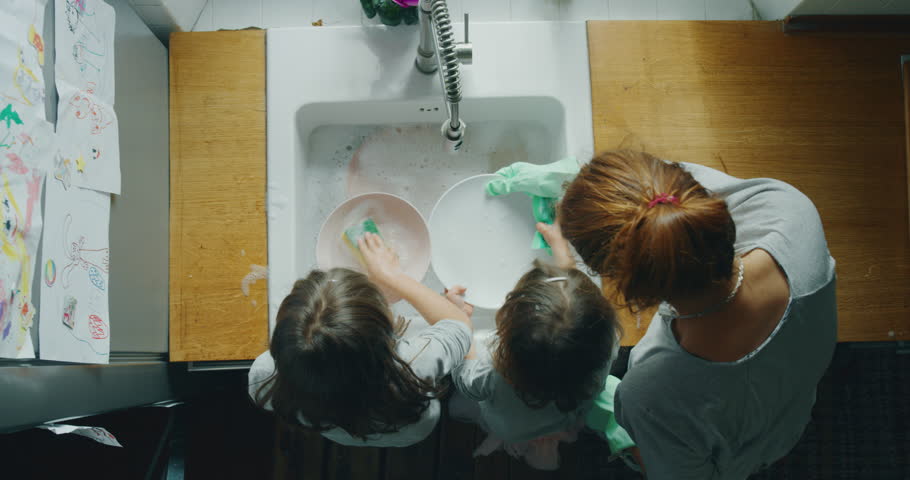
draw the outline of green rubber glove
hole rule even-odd
[[[500,178],[493,179],[486,186],[487,193],[493,196],[508,194],[515,192],[522,192],[532,197],[533,214],[536,221],[551,224],[555,221],[555,207],[557,199],[562,196],[564,184],[571,181],[578,173],[580,166],[574,157],[568,157],[558,161],[543,165],[537,165],[524,162],[518,162],[500,169],[496,173]],[[544,249],[552,255],[551,249],[541,234],[537,231],[532,241],[532,249]]]
[[[606,381],[604,390],[594,398],[594,405],[586,416],[586,425],[598,432],[602,432],[611,448],[612,453],[617,454],[636,445],[626,431],[617,423],[614,413],[614,395],[620,381],[617,377],[608,376]]]

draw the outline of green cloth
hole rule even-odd
[[[532,197],[533,214],[536,221],[551,224],[555,221],[555,207],[557,199],[561,197],[566,183],[572,181],[579,171],[580,166],[574,157],[568,157],[558,161],[542,165],[537,165],[524,162],[518,162],[502,168],[495,173],[500,177],[492,180],[487,184],[486,189],[489,194],[493,196],[503,195],[515,192],[522,192]],[[552,254],[548,245],[541,234],[537,231],[532,242],[532,249],[545,249]]]
[[[617,422],[614,413],[614,395],[620,381],[617,377],[608,376],[606,381],[604,390],[594,398],[594,404],[586,417],[586,425],[598,432],[603,433],[614,455],[636,445],[628,434]]]

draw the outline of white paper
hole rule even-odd
[[[43,39],[44,15],[46,0],[1,0],[0,5],[0,102],[13,104],[22,115],[44,120],[46,91],[42,68],[45,63],[46,46]]]
[[[110,194],[79,188],[65,188],[62,181],[49,175],[46,187],[45,227],[43,239],[41,267],[42,271],[39,334],[40,355],[42,359],[87,363],[109,363],[110,329],[108,305],[109,273],[109,236]]]
[[[15,358],[34,358],[34,350],[31,343],[30,330],[35,312],[32,289],[38,243],[42,232],[41,195],[45,176],[44,171],[36,166],[39,160],[32,155],[38,149],[34,143],[21,140],[22,137],[28,137],[23,123],[18,125],[11,121],[9,130],[5,122],[0,119],[0,138],[12,138],[20,143],[9,140],[0,149],[0,357]],[[50,126],[42,121],[38,126],[42,125],[46,134]],[[43,141],[50,142],[51,137],[42,137]],[[8,133],[13,128],[17,129],[15,135]]]
[[[147,406],[149,407],[170,408],[184,404],[184,401],[175,401],[164,401],[155,403]]]
[[[91,91],[77,90],[62,83],[58,89],[59,97],[57,131],[62,159],[54,168],[54,175],[58,178],[69,178],[67,189],[69,184],[111,193],[119,194],[121,187],[118,123],[112,106],[100,101]]]
[[[55,22],[56,82],[59,90],[61,84],[67,84],[75,88],[86,90],[94,90],[96,96],[102,101],[110,105],[114,104],[115,85],[114,78],[114,40],[115,18],[114,9],[101,0],[55,0]]]
[[[88,438],[105,445],[117,447],[122,447],[118,440],[107,429],[100,427],[81,426],[60,424],[44,424],[36,428],[47,430],[57,435],[66,434],[70,433]]]

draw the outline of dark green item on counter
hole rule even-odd
[[[361,5],[364,12],[367,17],[372,19],[376,15],[377,11],[374,5],[374,0],[360,0]]]
[[[412,7],[406,8],[402,7],[391,0],[360,0],[363,11],[368,18],[373,18],[378,14],[381,22],[386,25],[391,26],[395,26],[399,25],[403,22],[408,25],[413,25],[418,23],[418,16],[417,7]]]

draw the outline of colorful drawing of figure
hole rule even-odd
[[[2,314],[6,317],[5,322],[0,318],[0,325],[3,325],[0,331],[0,340],[6,341],[11,334],[16,334],[15,343],[15,348],[18,352],[23,347],[34,317],[34,310],[31,304],[18,288],[11,293],[9,299],[2,302]],[[18,328],[14,328],[14,324],[18,324]]]
[[[12,95],[5,95],[8,99],[30,106],[43,104],[45,96],[45,91],[43,82],[39,75],[35,73],[26,60],[23,50],[19,48],[17,58],[18,64],[14,71],[13,80],[13,85],[16,92]],[[36,54],[38,62],[43,54]]]
[[[15,241],[19,231],[19,216],[13,204],[14,200],[10,197],[0,196],[0,213],[2,213],[2,227],[4,235],[4,247],[7,245],[12,245]]]
[[[88,276],[91,267],[93,267],[105,274],[109,273],[109,248],[91,249],[85,247],[86,239],[83,235],[76,240],[71,242],[66,241],[69,236],[69,229],[72,222],[72,215],[68,213],[64,220],[63,234],[64,250],[65,256],[69,259],[69,263],[61,271],[61,281],[64,288],[69,288],[70,283],[69,278],[73,271],[77,268],[84,270]]]
[[[35,312],[35,310],[28,298],[19,291],[17,291],[17,296],[15,306],[15,312],[19,318],[19,334],[16,340],[16,350],[21,350],[25,343],[29,334],[29,329],[31,328]]]
[[[36,31],[34,24],[29,26],[28,38],[29,44],[35,49],[38,59],[39,65],[44,66],[44,52],[45,48],[43,39],[41,35]]]
[[[107,118],[103,109],[99,104],[95,103],[91,96],[92,90],[88,90],[85,92],[80,92],[76,94],[71,98],[69,104],[76,109],[74,114],[77,119],[87,120],[91,122],[90,128],[91,134],[100,134],[106,128],[114,122]],[[94,84],[90,84],[92,89]]]
[[[65,190],[69,189],[71,185],[72,173],[72,163],[70,159],[65,158],[58,153],[55,158],[54,178],[61,182]]]
[[[55,284],[57,275],[56,266],[55,261],[51,259],[46,262],[44,275],[45,279],[45,282],[48,287],[51,287]]]
[[[88,15],[86,8],[86,0],[66,0],[65,5],[65,15],[68,29],[74,33],[79,26],[83,21],[83,18]]]
[[[6,129],[10,130],[12,124],[23,125],[21,118],[17,112],[13,108],[12,104],[8,104],[0,113],[0,122],[5,122]],[[12,134],[7,135],[12,137]]]
[[[71,330],[74,329],[75,323],[75,310],[77,305],[77,301],[74,297],[67,295],[64,300],[63,312],[62,317],[62,323]]]
[[[13,173],[20,174],[25,174],[29,172],[29,169],[25,165],[23,161],[19,155],[15,153],[11,152],[5,155],[9,161],[9,168]]]
[[[99,50],[95,47],[90,48],[89,43],[91,39],[84,34],[73,46],[72,56],[80,71],[85,72],[88,68],[95,72],[101,72],[100,66],[103,61],[104,53]]]
[[[105,289],[105,282],[104,278],[99,270],[95,267],[91,266],[88,271],[89,278],[91,283],[97,288],[102,291],[106,290]]]
[[[89,324],[90,334],[93,339],[104,339],[108,337],[107,326],[98,315],[89,315]]]
[[[34,314],[34,309],[30,303],[31,273],[31,256],[25,240],[29,235],[33,216],[40,199],[41,176],[32,172],[27,175],[8,174],[0,168],[0,245],[0,281],[9,295],[4,294],[3,318],[0,338],[7,343],[10,336],[15,336],[13,343],[17,352],[24,346]],[[14,185],[18,187],[19,198],[14,193]],[[11,182],[11,178],[19,181],[18,185]]]

